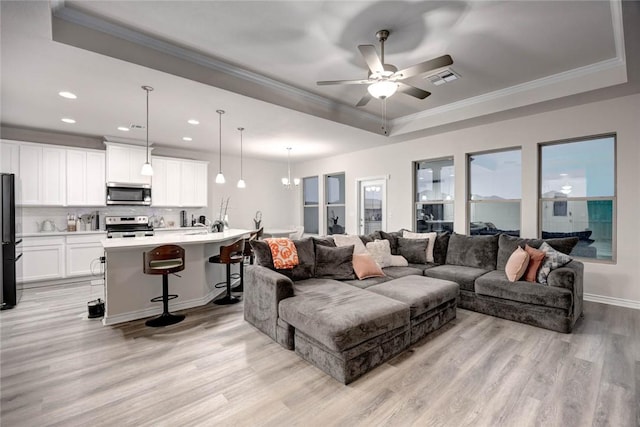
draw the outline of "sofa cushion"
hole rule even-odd
[[[401,237],[397,239],[398,245],[398,254],[404,257],[410,263],[426,264],[427,260],[427,251],[429,240],[427,239],[417,239]]]
[[[372,277],[365,279],[361,280],[355,279],[357,280],[348,280],[340,282],[346,284],[362,289],[366,289],[371,286],[377,285],[388,281],[393,279],[385,275],[380,277]]]
[[[382,269],[386,276],[393,279],[397,278],[411,275],[422,276],[423,274],[423,268],[418,268],[407,266],[403,267],[389,267]]]
[[[353,254],[353,269],[358,279],[362,280],[365,279],[375,277],[381,277],[385,276],[380,266],[378,265],[370,254],[366,253],[367,254]]]
[[[311,238],[305,238],[292,241],[296,247],[299,263],[292,269],[275,269],[272,256],[271,251],[267,242],[260,240],[254,240],[249,242],[253,250],[257,265],[260,265],[276,271],[286,276],[295,281],[300,280],[304,280],[315,276],[315,252],[313,242]]]
[[[559,251],[569,255],[578,242],[578,237],[557,238],[545,239],[528,239],[511,236],[504,234],[500,234],[498,242],[498,252],[496,269],[500,270],[504,270],[506,263],[511,255],[515,250],[518,245],[523,248],[526,244],[535,249],[539,249],[543,242],[547,242],[550,246]]]
[[[570,311],[572,306],[573,300],[572,292],[568,289],[557,287],[543,286],[525,281],[509,282],[504,272],[505,271],[495,270],[481,277],[476,280],[475,290],[477,294],[499,298],[503,299],[542,306],[564,309]]]
[[[314,243],[314,248],[318,246],[332,247],[336,247],[335,240],[331,237],[319,237],[321,238],[316,237],[312,237],[312,239]]]
[[[391,255],[390,261],[391,260],[389,267],[407,267],[409,264],[407,260],[403,256],[399,255]]]
[[[435,243],[437,236],[437,232],[421,233],[416,233],[404,230],[403,233],[403,238],[412,239],[428,239],[428,245],[426,249],[426,262],[434,262],[434,257],[433,255]]]
[[[352,261],[354,245],[342,247],[330,247],[321,245],[316,247],[316,258],[315,277],[339,280],[346,280],[355,279]]]
[[[408,276],[396,279],[368,288],[367,290],[405,303],[410,306],[410,315],[412,319],[446,302],[456,298],[459,293],[459,287],[457,283],[451,281],[419,276]]]
[[[424,276],[453,281],[459,284],[461,290],[474,291],[474,283],[477,278],[489,272],[490,270],[481,269],[472,267],[449,265],[442,265],[424,270]]]
[[[395,329],[408,326],[410,321],[410,310],[408,305],[371,292],[340,283],[343,288],[336,288],[334,292],[316,292],[312,291],[282,300],[278,307],[279,316],[290,325],[316,340],[329,349],[338,352],[342,352],[368,340]]]
[[[446,258],[449,241],[451,234],[447,231],[438,234],[434,243],[433,258],[433,262],[436,264],[441,265],[446,263]]]
[[[447,251],[446,264],[470,267],[487,270],[492,270],[496,269],[496,261],[498,249],[498,235],[482,236],[470,236],[453,233],[450,237]]]
[[[367,250],[378,264],[379,266],[383,268],[391,265],[391,260],[390,241],[382,239],[384,240],[376,240],[372,242],[368,242],[366,245]]]
[[[375,231],[367,235],[359,235],[359,237],[365,246],[369,243],[381,238],[380,235],[378,231]]]

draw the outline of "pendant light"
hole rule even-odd
[[[224,184],[225,182],[225,178],[222,172],[221,161],[222,150],[221,141],[222,141],[221,134],[221,121],[222,115],[226,112],[223,110],[216,110],[216,111],[219,115],[219,170],[217,176],[216,174],[215,182],[218,184]]]
[[[142,89],[146,91],[146,161],[143,165],[140,173],[144,176],[153,176],[153,169],[151,164],[149,161],[149,92],[154,90],[153,87],[147,86],[142,86]]]
[[[286,189],[291,189],[292,187],[290,164],[290,153],[292,149],[291,147],[287,147],[288,154],[287,161],[287,167],[288,165],[287,172],[288,170],[287,177],[282,177],[281,181],[283,185]],[[299,186],[300,182],[300,178],[294,178],[293,183],[295,187]]]
[[[243,178],[243,134],[244,128],[242,127],[237,127],[240,132],[240,178],[237,184],[237,188],[241,189],[246,188],[246,184]]]

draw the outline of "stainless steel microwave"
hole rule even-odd
[[[106,189],[106,205],[132,205],[151,206],[151,186],[147,184],[128,184],[108,182]]]

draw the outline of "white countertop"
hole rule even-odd
[[[177,234],[173,233],[167,234],[162,233],[147,237],[103,239],[102,243],[105,250],[114,249],[122,249],[139,247],[154,246],[166,244],[174,244],[181,245],[210,243],[217,242],[248,236],[251,230],[237,229],[230,229],[223,232],[213,233],[191,234],[196,231],[187,232],[183,234]]]
[[[92,231],[82,231],[70,232],[66,231],[44,232],[28,232],[21,235],[23,237],[52,237],[57,236],[80,235],[103,234],[107,235],[105,230],[94,230]]]

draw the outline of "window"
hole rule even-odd
[[[319,177],[308,177],[303,179],[303,214],[304,234],[319,234],[319,190],[318,185],[319,181]]]
[[[453,158],[448,158],[437,160],[420,161],[414,163],[415,213],[415,231],[420,232],[443,231],[453,231],[454,205],[454,188],[455,180]]]
[[[616,192],[615,185],[615,136],[604,136],[540,145],[540,217],[542,238],[577,236],[580,240],[571,253],[571,256],[604,260],[614,260],[614,244]]]
[[[503,233],[515,236],[520,236],[521,164],[521,149],[511,149],[503,151],[468,155],[469,185],[469,215],[470,213],[469,233],[473,235],[489,235]]]
[[[327,235],[336,234],[345,234],[345,173],[325,175],[325,201],[326,207]]]

